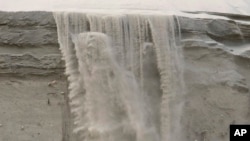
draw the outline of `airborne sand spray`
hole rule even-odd
[[[63,57],[66,63],[66,74],[70,83],[69,87],[70,91],[69,97],[71,101],[71,111],[75,116],[74,123],[76,127],[74,131],[81,135],[82,140],[91,141],[181,141],[181,127],[180,123],[182,110],[182,99],[184,92],[184,86],[182,74],[182,52],[180,47],[176,46],[176,34],[179,30],[176,27],[175,16],[163,15],[129,14],[105,14],[58,12],[54,14],[58,29],[58,37]]]

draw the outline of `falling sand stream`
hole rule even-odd
[[[182,111],[184,88],[182,62],[182,52],[181,47],[177,45],[179,38],[179,31],[178,20],[175,16],[163,14],[103,14],[83,12],[55,12],[54,15],[57,25],[59,42],[61,51],[66,64],[66,75],[68,76],[70,95],[69,93],[70,104],[70,108],[74,117],[74,132],[80,135],[80,140],[89,141],[179,141],[183,140],[181,134],[182,130],[180,122],[182,117]]]

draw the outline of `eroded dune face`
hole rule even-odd
[[[177,24],[181,33],[181,43],[184,49],[183,53],[184,57],[183,63],[184,81],[186,86],[184,100],[180,98],[180,102],[185,104],[180,117],[180,126],[172,126],[185,129],[179,135],[185,136],[183,140],[215,140],[228,141],[228,127],[230,123],[243,124],[249,124],[249,90],[250,86],[249,63],[250,54],[249,40],[250,36],[249,15],[236,15],[228,13],[214,13],[195,12],[191,15],[179,15]],[[57,139],[61,138],[60,113],[53,95],[49,95],[51,106],[47,106],[48,95],[43,93],[50,93],[52,89],[47,89],[47,84],[54,79],[53,74],[63,75],[64,63],[61,59],[61,55],[58,49],[55,23],[51,12],[0,12],[0,26],[1,30],[0,37],[0,74],[5,78],[1,78],[1,100],[3,105],[1,119],[7,122],[1,123],[1,133],[0,139],[5,140],[32,139],[35,132],[39,130],[38,139],[48,140],[48,137]],[[75,52],[76,43],[71,41],[71,36],[76,35],[80,41],[85,42],[87,38],[78,37],[79,33],[96,32],[95,37],[105,40],[109,38],[109,42],[104,42],[104,48],[112,48],[108,56],[113,56],[113,64],[117,64],[116,68],[120,68],[122,73],[126,72],[125,82],[134,82],[137,90],[143,86],[143,93],[144,101],[148,106],[144,115],[152,117],[139,124],[144,125],[145,121],[153,121],[146,127],[155,127],[147,131],[149,136],[161,134],[160,112],[162,93],[159,69],[157,65],[156,45],[152,35],[153,23],[138,16],[133,16],[126,19],[126,14],[113,13],[108,14],[102,18],[97,14],[73,14],[59,18],[63,24],[58,24],[58,31],[64,35],[59,37],[63,48],[70,48],[74,50],[67,50],[71,56],[67,56],[73,61],[67,64],[67,74],[75,74],[70,76],[70,81],[77,82],[70,85],[72,105],[73,112],[80,117],[86,117],[82,106],[76,106],[86,100],[80,95],[85,95],[86,91],[83,80],[79,79],[79,68],[78,59]],[[119,98],[115,109],[120,109],[120,115],[125,118],[119,128],[113,126],[109,129],[119,129],[118,133],[125,133],[123,138],[133,140],[137,137],[135,128],[130,123],[124,104]],[[114,79],[110,79],[113,88],[118,85],[113,73],[106,75],[99,73],[103,71],[107,73],[111,70],[116,70],[110,65],[102,65],[104,69],[98,68],[95,74],[107,83],[109,77]],[[38,128],[26,128],[33,122],[35,126],[39,119],[49,122],[54,114],[58,115],[50,123],[59,123],[52,128],[49,124],[41,131],[40,122]],[[92,80],[92,84],[97,83],[105,87],[95,91],[112,91],[93,76],[87,76]],[[27,81],[19,78],[12,80],[7,76],[27,76],[32,79]],[[15,111],[23,106],[35,116],[30,116],[26,112],[19,113]],[[41,112],[35,108],[30,111],[30,103],[50,111]],[[94,61],[90,59],[87,64],[88,72],[93,69]],[[63,83],[60,87],[53,87],[59,94],[67,85]],[[37,103],[37,91],[43,97],[40,104]],[[97,61],[99,56],[96,50],[91,50],[89,54],[94,54]],[[105,121],[111,118],[122,122],[122,118],[106,116]],[[110,126],[114,123],[110,122],[106,124],[98,122],[98,125]],[[14,102],[10,94],[15,94],[18,103]],[[23,124],[28,124],[24,131],[19,129]],[[86,119],[76,117],[75,121],[80,120],[84,123]],[[105,62],[98,64],[106,64],[112,60],[107,58]],[[49,80],[41,81],[45,76],[47,76]],[[110,110],[109,113],[119,113],[114,110]],[[84,135],[80,130],[76,128],[80,135]],[[94,129],[90,128],[94,133],[99,134]],[[51,107],[58,108],[51,111]],[[24,94],[21,100],[20,93]],[[129,38],[121,40],[124,36]],[[111,134],[111,130],[105,130]],[[21,120],[25,122],[15,122]],[[14,131],[16,136],[12,136]],[[50,136],[52,132],[54,136]],[[13,117],[13,120],[8,117]]]

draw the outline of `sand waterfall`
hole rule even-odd
[[[58,29],[58,35],[61,51],[66,64],[66,75],[68,76],[70,95],[69,93],[71,111],[74,116],[75,132],[81,136],[81,140],[92,141],[182,141],[180,122],[181,120],[184,91],[184,85],[182,67],[182,52],[181,47],[177,45],[179,38],[179,31],[178,20],[175,16],[163,14],[106,14],[75,12],[55,12],[54,14]]]

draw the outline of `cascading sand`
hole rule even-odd
[[[71,110],[74,115],[75,132],[81,136],[81,140],[90,141],[182,141],[180,124],[182,109],[182,100],[184,92],[184,86],[182,74],[182,52],[180,47],[176,45],[177,22],[174,16],[166,15],[140,14],[105,14],[60,12],[54,13],[58,29],[58,37],[61,49],[66,65],[66,74],[70,83],[69,88],[70,92],[69,97],[71,101],[70,106]]]

